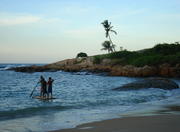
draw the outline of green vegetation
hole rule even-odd
[[[100,55],[94,56],[94,62],[95,64],[99,64],[101,63],[103,59],[109,59],[113,60],[111,62],[112,65],[118,65],[116,64],[123,65],[131,65],[138,66],[138,67],[146,65],[155,66],[160,64],[167,63],[173,65],[180,64],[180,43],[178,42],[174,42],[176,43],[167,44],[169,43],[158,44],[153,47],[153,48],[141,50],[139,51],[120,51],[107,54]]]
[[[107,50],[109,52],[107,53],[113,52],[113,47],[114,49],[113,44],[112,46],[110,41],[104,41],[102,44],[103,48],[100,50]]]
[[[79,53],[78,53],[76,58],[81,57],[87,57],[87,54],[82,52],[81,52]]]
[[[108,20],[103,20],[105,21],[101,23],[103,26],[105,30],[105,34],[106,38],[109,38],[109,41],[111,45],[111,49],[113,49],[109,51],[114,52],[115,50],[115,46],[112,41],[111,39],[110,32],[112,32],[117,35],[117,32],[114,30],[112,30],[113,26],[111,26],[111,22],[108,22]],[[106,42],[106,41],[105,40],[105,42]]]

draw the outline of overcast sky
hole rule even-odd
[[[106,39],[104,29],[101,22],[107,19],[111,22],[118,34],[116,35],[112,34],[112,39],[116,45],[118,51],[120,46],[128,50],[138,50],[151,47],[158,43],[180,41],[180,0],[0,0],[0,63],[50,63],[69,58],[73,58],[80,52],[85,52],[89,55],[101,54],[106,52],[99,50],[102,48],[101,43]]]

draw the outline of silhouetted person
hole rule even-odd
[[[49,79],[47,83],[48,87],[48,99],[51,94],[51,99],[52,97],[52,84],[54,80],[50,77],[49,78]]]
[[[45,80],[43,76],[41,76],[40,79],[40,81],[39,81],[41,84],[40,96],[43,97],[45,97],[45,94],[47,94],[47,90],[45,89],[47,89],[47,85]]]

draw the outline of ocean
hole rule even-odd
[[[94,74],[86,72],[79,72],[75,73],[59,71],[57,72],[47,72],[25,73],[10,71],[5,70],[11,67],[24,66],[28,64],[0,64],[0,132],[40,132],[74,127],[80,124],[89,122],[115,118],[126,116],[131,116],[139,114],[144,115],[152,114],[168,105],[180,105],[180,89],[169,90],[165,90],[154,88],[138,90],[120,91],[114,91],[112,89],[134,81],[143,79],[145,78],[121,77],[115,77],[107,76],[104,74]],[[41,75],[45,77],[46,81],[50,76],[55,80],[53,84],[53,95],[57,99],[46,101],[39,100],[29,97],[31,92],[38,82]],[[38,96],[40,93],[39,85],[34,92],[33,96]],[[180,80],[173,78],[169,78],[173,80],[180,85]]]

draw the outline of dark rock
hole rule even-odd
[[[21,67],[17,67],[8,69],[8,70],[12,70],[18,72],[25,72],[29,73],[38,72],[52,72],[57,71],[57,69],[53,69],[45,66],[38,66],[32,65],[34,66]]]
[[[168,79],[162,78],[149,78],[147,79],[141,80],[126,84],[120,87],[119,87],[112,90],[135,90],[149,88],[158,88],[166,90],[169,90],[179,88],[178,84],[177,84],[173,81]]]

